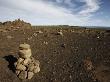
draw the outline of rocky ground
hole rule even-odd
[[[35,28],[25,29],[21,28],[15,29],[6,29],[0,28],[0,82],[110,82],[109,78],[110,78],[110,30],[99,29],[95,29],[67,28]],[[15,68],[14,69],[13,63],[16,62],[16,58],[18,57],[18,53],[19,45],[22,43],[27,43],[31,45],[32,52],[34,58],[40,61],[40,66],[41,70],[39,73],[35,74],[33,78],[30,80],[20,80],[16,75],[14,72]],[[92,71],[88,69],[86,69],[89,64],[89,67],[93,67]],[[98,75],[96,72],[95,75],[93,70],[98,71]],[[90,63],[86,61],[89,57]],[[102,72],[100,72],[101,67],[103,68]],[[87,62],[85,66],[85,61]]]

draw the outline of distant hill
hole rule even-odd
[[[66,28],[79,28],[84,29],[88,28],[95,29],[103,29],[110,30],[110,27],[98,26],[77,26],[63,25],[40,25],[32,26],[31,24],[24,21],[20,19],[19,19],[12,21],[0,22],[0,29],[1,27],[6,28],[11,28],[9,27],[14,28],[25,28],[36,27],[34,28],[39,27],[43,27],[44,29],[44,27],[48,28],[49,27],[53,27]]]
[[[104,26],[82,26],[80,27],[92,28],[104,29],[110,30],[110,27]]]
[[[1,21],[0,23],[0,27],[11,28],[9,27],[14,28],[22,28],[20,27],[24,28],[27,27],[25,28],[30,28],[31,26],[31,24],[23,21],[23,20],[18,19],[14,21],[7,21],[2,23]]]

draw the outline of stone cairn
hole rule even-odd
[[[17,61],[16,63],[15,61],[16,72],[17,76],[21,79],[31,79],[34,75],[34,74],[39,72],[40,70],[40,66],[39,68],[40,62],[39,61],[34,59],[32,56],[30,45],[26,44],[20,44],[19,49],[19,57]]]

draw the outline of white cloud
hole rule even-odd
[[[39,0],[38,1],[26,0],[19,0],[19,2],[20,4],[17,3],[16,0],[12,0],[8,1],[6,0],[2,0],[2,3],[6,4],[5,5],[4,7],[0,7],[0,8],[5,11],[3,11],[4,15],[8,15],[12,17],[14,17],[10,15],[14,15],[16,18],[16,15],[19,15],[19,17],[24,17],[26,19],[30,18],[28,17],[36,18],[36,20],[41,19],[46,20],[44,19],[48,19],[48,23],[50,24],[50,22],[52,23],[53,25],[56,21],[56,23],[61,24],[71,24],[71,23],[75,24],[77,23],[78,25],[78,22],[83,23],[80,21],[86,20],[82,17],[79,18],[77,15],[73,14],[71,14],[70,11],[66,10],[68,9],[63,8],[53,5],[49,4]],[[21,11],[18,13],[14,12],[16,11]],[[10,10],[10,12],[7,12],[7,9]],[[6,9],[2,9],[5,7]],[[33,19],[30,20],[32,21],[35,19],[31,20]],[[54,21],[55,22],[52,22],[50,21]],[[42,23],[44,22],[43,20]],[[8,6],[7,4],[8,2]],[[47,24],[47,21],[46,22]]]
[[[50,16],[50,14],[53,16],[58,16],[58,17],[62,16],[66,16],[66,14],[62,12],[63,10],[64,9],[61,10],[60,8],[60,10],[49,4],[44,3],[43,1],[39,1],[39,0],[38,1],[26,0],[19,0],[19,2],[20,4],[17,3],[16,0],[9,0],[11,1],[4,0],[4,4],[5,2],[8,3],[9,7],[12,6],[13,8],[11,9],[15,9],[23,11],[32,12],[32,14],[38,14],[42,16],[47,16],[45,15]]]
[[[0,13],[0,20],[3,21],[3,20],[6,21],[8,19],[13,19],[20,18],[30,22],[35,25],[36,24],[61,24],[78,25],[89,25],[90,23],[94,23],[91,20],[91,14],[89,13],[95,12],[99,9],[100,5],[95,1],[97,0],[83,0],[83,2],[85,1],[86,6],[83,6],[84,8],[84,9],[78,12],[79,13],[73,12],[72,12],[68,9],[63,7],[51,4],[43,0],[18,0],[20,1],[14,0],[0,0],[0,11],[3,11],[1,12]],[[61,3],[61,1],[64,3],[73,5],[75,4],[70,2],[73,0],[55,0],[58,2],[56,3]],[[90,14],[87,16],[83,16],[83,14]],[[86,8],[84,7],[88,7]],[[74,11],[74,7],[73,10]]]
[[[98,9],[99,11],[100,5],[100,1],[98,0],[80,0],[80,2],[84,2],[86,4],[82,7],[84,8],[79,12],[79,14],[86,15],[90,14],[97,11]]]

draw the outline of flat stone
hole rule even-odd
[[[35,65],[39,65],[41,63],[37,60],[35,60]]]
[[[12,39],[13,37],[9,35],[8,34],[7,39]]]
[[[30,63],[28,66],[28,71],[33,71],[35,67],[33,63]]]
[[[26,69],[26,67],[25,66],[21,64],[17,64],[17,65],[16,69],[20,70],[23,71],[21,70],[25,71]]]
[[[33,72],[36,73],[38,73],[40,71],[40,67],[36,67],[38,68],[34,68]]]
[[[21,63],[24,59],[23,58],[19,58],[17,62],[17,63]]]
[[[32,61],[30,60],[32,59],[28,58],[26,59],[21,63],[26,66]]]
[[[35,31],[38,33],[43,33],[40,29],[39,31]]]
[[[63,32],[61,31],[57,33],[60,35],[63,36]]]
[[[19,75],[18,77],[21,79],[26,79],[27,77],[27,71],[22,71]]]
[[[20,71],[21,70],[16,70],[16,74],[19,75]]]
[[[34,73],[32,72],[28,72],[28,76],[27,79],[31,79],[33,77]]]
[[[22,49],[20,48],[25,49],[29,49],[30,47],[30,45],[25,43],[24,44],[20,44],[19,48]]]

